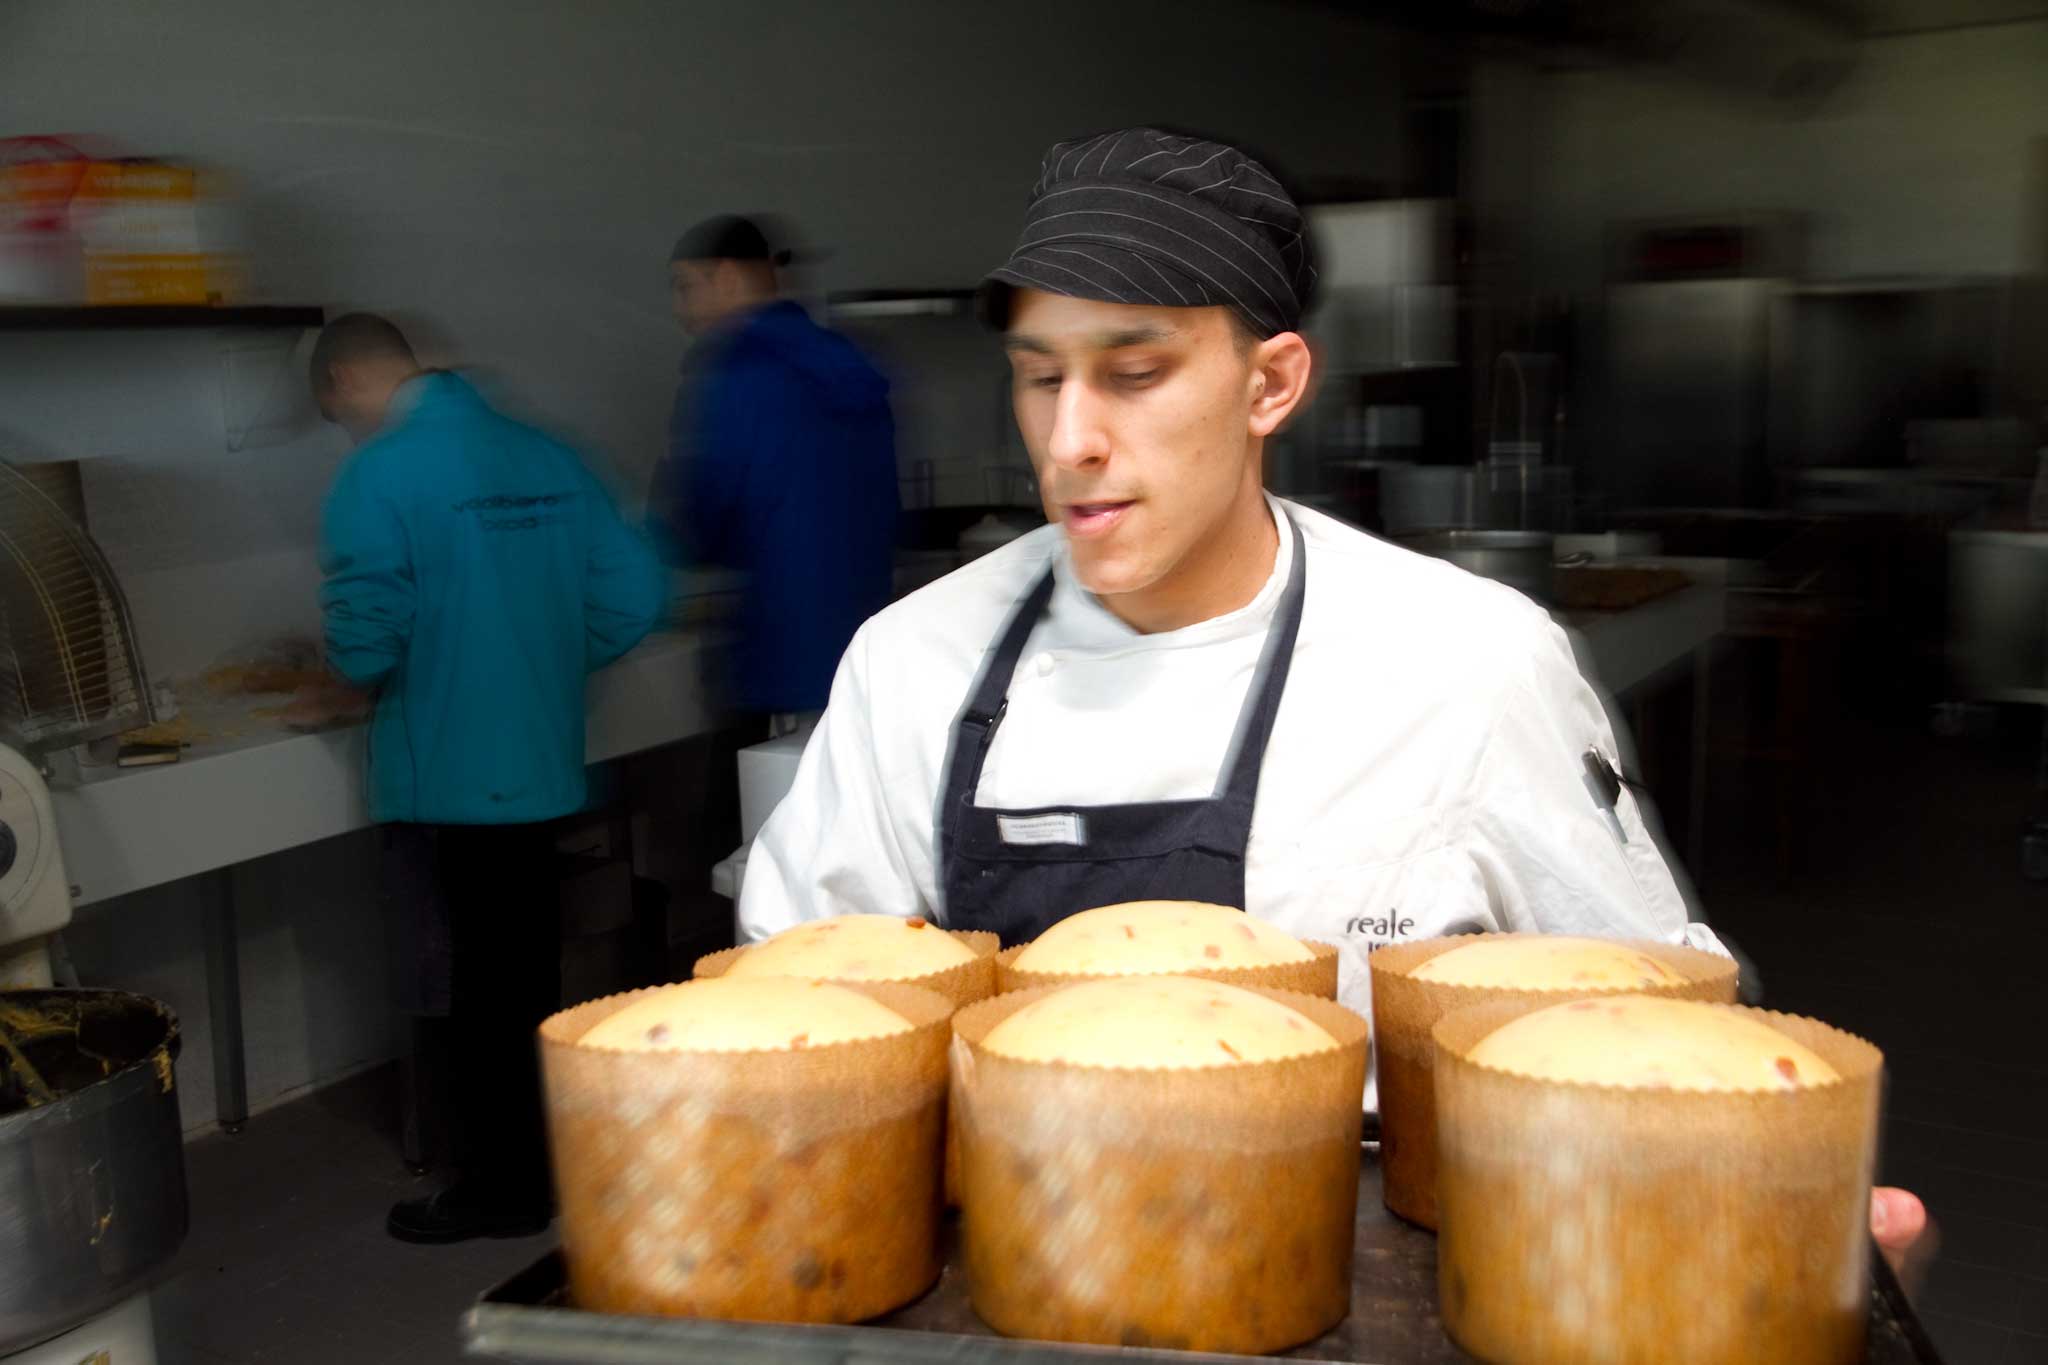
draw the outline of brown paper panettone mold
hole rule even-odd
[[[1871,1044],[1811,1019],[1744,1009],[1827,1060],[1841,1079],[1784,1091],[1712,1092],[1547,1081],[1470,1062],[1464,1053],[1495,1028],[1541,1004],[1509,1001],[1456,1011],[1436,1024],[1441,1217],[1439,1251],[1440,1307],[1449,1335],[1468,1351],[1498,1365],[1547,1365],[1589,1361],[1672,1360],[1697,1365],[1844,1365],[1862,1359],[1868,1307],[1869,1198],[1880,1100],[1882,1056]]]
[[[1300,1011],[1338,1039],[1335,1050],[1269,1062],[1182,1069],[1105,1068],[1010,1059],[981,1047],[989,1029],[1052,989],[1008,993],[958,1012],[954,1021],[954,1093],[963,1136],[962,1239],[971,1302],[980,1318],[1005,1335],[1050,1340],[1223,1352],[1268,1352],[1314,1338],[1342,1320],[1349,1310],[1368,1023],[1320,996],[1275,990],[1259,992]]]
[[[1479,935],[1461,934],[1385,946],[1369,954],[1374,1046],[1380,1118],[1384,1203],[1400,1217],[1429,1229],[1437,1226],[1433,1026],[1447,1013],[1474,1005],[1510,1001],[1545,1004],[1594,995],[1631,993],[1730,1004],[1736,999],[1737,965],[1730,959],[1688,947],[1638,940],[1623,941],[1627,946],[1659,961],[1687,979],[1680,984],[1640,988],[1527,990],[1463,986],[1413,979],[1414,970],[1437,955],[1476,941]]]
[[[956,931],[939,929],[934,925],[934,931],[949,933],[976,953],[974,960],[931,972],[890,979],[896,983],[920,987],[937,993],[960,1005],[970,1004],[996,994],[994,958],[1000,945],[997,934],[984,931]],[[698,978],[721,976],[750,945],[741,945],[697,958],[692,975]]]
[[[928,990],[892,983],[846,983],[910,1019],[909,1033],[803,1049],[724,1052],[627,1052],[579,1045],[593,1025],[648,993],[640,991],[600,999],[554,1015],[539,1029],[545,1100],[571,1298],[593,1311],[780,1321],[853,1322],[890,1310],[922,1294],[938,1277],[942,1141],[951,1001]]]
[[[975,960],[933,972],[898,979],[900,983],[929,989],[953,1001],[956,1007],[974,1003],[996,994],[995,960],[1000,944],[999,936],[991,931],[944,930],[976,952]],[[957,1207],[959,1182],[957,1141],[949,1115],[945,1157],[945,1190],[948,1207]],[[698,978],[723,975],[748,945],[744,945],[699,957],[692,973]]]
[[[898,979],[900,983],[929,989],[951,1000],[958,1007],[974,1003],[996,994],[995,959],[1001,942],[998,935],[990,931],[944,930],[976,952],[974,961],[928,973]],[[958,1207],[959,1174],[956,1129],[949,1113],[946,1129],[945,1173],[945,1196],[948,1207]],[[693,968],[694,978],[722,976],[748,945],[744,945],[699,957]]]
[[[1334,945],[1302,939],[1301,944],[1313,954],[1310,960],[1207,969],[1186,968],[1150,974],[1191,976],[1249,988],[1301,992],[1334,1001],[1337,997],[1339,952]],[[1127,973],[1043,973],[1017,969],[1013,963],[1029,944],[1002,950],[996,957],[997,991],[1002,993],[1075,984],[1131,974]]]

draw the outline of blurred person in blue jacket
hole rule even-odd
[[[495,411],[458,375],[421,369],[400,329],[381,317],[357,312],[328,324],[314,346],[310,379],[321,413],[358,442],[325,500],[320,549],[326,661],[348,683],[376,694],[369,749],[369,813],[387,828],[387,891],[402,903],[397,925],[400,1005],[415,1016],[443,1017],[453,1060],[451,1129],[460,1177],[439,1195],[402,1202],[390,1212],[388,1231],[406,1241],[441,1242],[542,1230],[551,1213],[533,1030],[560,1002],[560,928],[551,822],[585,804],[585,678],[638,644],[665,608],[659,561],[571,449]]]
[[[781,297],[778,267],[789,261],[749,219],[722,215],[696,225],[675,244],[670,264],[674,313],[693,339],[670,422],[669,451],[656,470],[649,497],[649,524],[671,559],[741,570],[747,577],[737,628],[730,683],[735,708],[765,715],[776,734],[809,728],[826,704],[836,667],[856,628],[891,599],[898,509],[895,433],[886,380],[849,340],[815,323],[798,303]]]

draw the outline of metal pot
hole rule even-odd
[[[959,562],[964,564],[1005,545],[1028,533],[1033,527],[1026,520],[1030,513],[1021,512],[1013,515],[989,514],[961,533],[958,542]]]
[[[1545,605],[1553,598],[1554,536],[1548,532],[1489,530],[1449,530],[1401,537],[1399,542],[1409,548],[1441,558],[1471,572],[1509,586]]]
[[[1378,479],[1378,502],[1382,524],[1389,535],[1404,537],[1453,528],[1469,528],[1477,523],[1474,470],[1468,466],[1405,465],[1381,469]]]
[[[0,1020],[58,1097],[37,1107],[21,1108],[16,1087],[0,1085],[0,1357],[60,1334],[142,1290],[180,1245],[188,1227],[185,1175],[173,1062],[180,1045],[176,1017],[161,1003],[125,992],[92,989],[0,991]]]

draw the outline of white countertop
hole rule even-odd
[[[61,785],[51,793],[77,905],[87,904],[364,828],[370,823],[364,797],[366,729],[356,726],[310,734],[291,731],[265,712],[283,699],[258,696],[240,711],[206,708],[208,736],[196,740],[178,762],[149,768],[84,768],[76,785]],[[715,721],[703,675],[718,640],[712,632],[691,629],[655,633],[623,659],[590,679],[587,708],[587,759],[594,764],[673,742],[710,729]]]
[[[1726,629],[1728,605],[1728,561],[1663,559],[1631,561],[1642,565],[1682,568],[1694,581],[1684,588],[1625,611],[1556,613],[1557,618],[1571,634],[1577,663],[1610,695],[1621,695],[1686,657]]]

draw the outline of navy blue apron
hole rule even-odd
[[[1032,940],[1052,924],[1083,910],[1135,900],[1186,900],[1245,908],[1245,859],[1261,768],[1287,679],[1302,614],[1306,559],[1302,533],[1289,517],[1293,562],[1214,795],[1209,798],[1105,805],[999,810],[974,804],[986,757],[1008,705],[1007,692],[1028,639],[1050,600],[1055,580],[1050,568],[1012,615],[961,716],[946,774],[939,831],[945,925],[950,928],[994,931],[1006,946]]]

